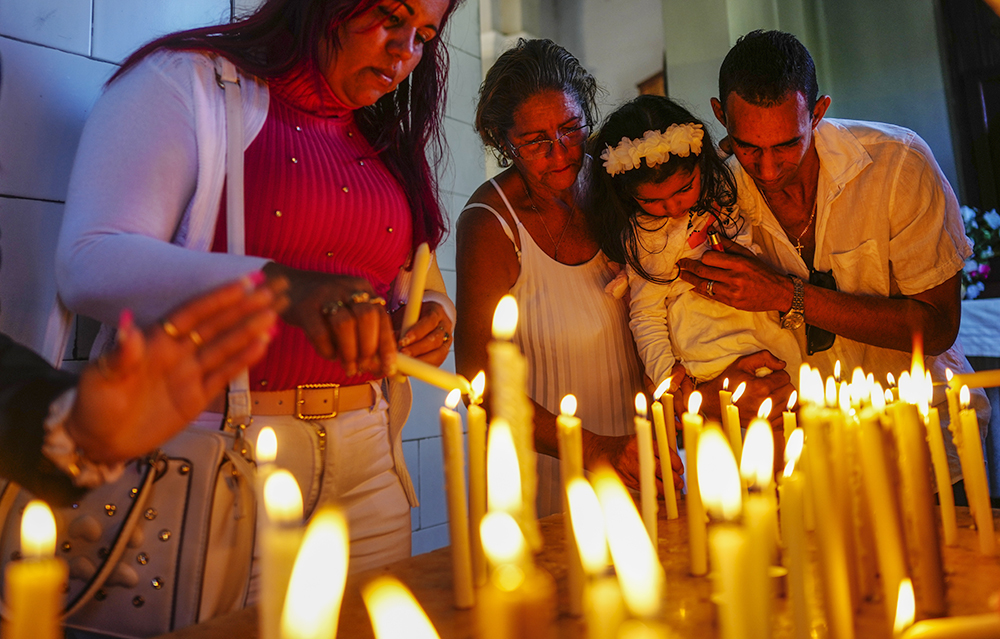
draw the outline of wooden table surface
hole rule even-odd
[[[393,574],[411,589],[443,639],[475,638],[475,610],[458,611],[452,607],[450,548],[441,549],[400,561],[385,567],[353,575],[348,578],[338,634],[338,638],[365,639],[374,637],[367,613],[360,596],[360,586],[380,574]],[[687,528],[683,505],[681,518],[670,521],[659,519],[659,555],[666,571],[665,622],[679,638],[709,639],[719,636],[714,607],[710,602],[711,584],[708,577],[695,578],[688,574]],[[959,542],[956,547],[944,548],[949,616],[977,614],[992,610],[990,601],[1000,589],[1000,559],[979,554],[976,532],[970,529],[971,521],[967,508],[958,508]],[[585,628],[582,621],[568,616],[562,515],[554,515],[540,521],[545,546],[536,558],[537,564],[553,576],[557,584],[559,616],[551,634],[552,638],[585,639]],[[256,609],[251,608],[166,635],[162,639],[225,639],[258,637]],[[856,615],[857,638],[888,638],[892,635],[880,600],[862,602]],[[775,599],[773,638],[792,638],[790,601],[780,596]],[[823,637],[826,633],[821,621],[816,620],[816,636]],[[816,584],[810,574],[811,586]]]

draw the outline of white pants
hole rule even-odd
[[[268,425],[275,431],[278,444],[275,465],[293,474],[301,489],[306,515],[311,516],[320,505],[334,504],[343,509],[347,517],[351,542],[349,572],[359,572],[409,557],[411,553],[411,530],[410,507],[394,466],[388,424],[387,404],[377,384],[373,384],[377,394],[374,408],[349,411],[330,419],[306,421],[290,416],[257,416],[247,430],[247,440],[253,445],[261,428]],[[255,553],[249,604],[257,601],[260,559],[258,546]],[[194,424],[217,429],[222,415],[205,413]]]

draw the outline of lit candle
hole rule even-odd
[[[469,481],[470,536],[474,582],[475,586],[482,586],[486,579],[486,563],[479,532],[479,526],[483,517],[486,513],[486,413],[481,404],[485,386],[485,373],[481,370],[471,381],[470,402],[467,409],[468,419]]]
[[[977,501],[973,510],[980,540],[980,550],[983,554],[991,556],[996,554],[993,514],[990,502],[977,418],[975,411],[969,407],[970,393],[968,386],[962,386],[960,392],[960,423],[966,451],[967,467],[963,466],[963,473],[966,487],[972,485],[975,489],[969,493]]]
[[[583,568],[589,578],[584,591],[585,604],[584,613],[588,639],[616,639],[619,627],[624,619],[625,611],[620,587],[617,577],[609,573],[610,560],[603,516],[599,501],[590,483],[581,478],[571,480],[568,490],[569,513]]]
[[[256,445],[256,462],[259,473],[265,468],[269,467],[275,462],[277,451],[277,442],[274,430],[270,426],[265,426],[259,432]]]
[[[640,481],[640,497],[642,517],[643,522],[654,548],[658,545],[657,516],[657,493],[655,481],[655,459],[653,448],[651,423],[646,418],[646,399],[643,393],[638,393],[635,398],[635,404],[636,414],[634,418],[634,424],[637,441]]]
[[[675,444],[676,438],[669,435],[666,426],[663,404],[659,400],[665,393],[670,407],[670,417],[673,421],[673,395],[664,392],[669,389],[671,377],[661,383],[654,393],[654,401],[651,407],[659,455],[661,474],[664,487],[664,495],[668,519],[675,519],[679,517],[671,460],[671,452]]]
[[[783,429],[784,441],[786,445],[792,433],[797,428],[796,417],[793,410],[797,401],[797,391],[792,391],[787,402],[786,411],[782,412],[783,424]]]
[[[362,598],[368,610],[376,639],[439,639],[439,635],[433,626],[426,614],[413,595],[398,579],[390,576],[382,575],[365,584],[361,590]]]
[[[494,314],[492,328],[493,339],[487,344],[492,410],[492,417],[505,419],[510,426],[519,461],[523,513],[517,519],[531,548],[537,550],[541,548],[542,539],[535,514],[535,505],[537,488],[536,457],[534,442],[533,407],[526,394],[527,382],[527,363],[518,346],[511,341],[515,334],[518,321],[517,303],[513,296],[505,295],[498,304]]]
[[[729,384],[729,377],[723,379],[722,387],[719,391],[720,417],[721,415],[723,429],[732,443],[731,432],[731,426],[728,408],[733,402],[733,393],[728,390]],[[735,450],[735,446],[732,448]]]
[[[687,460],[687,493],[686,497],[689,533],[689,548],[691,564],[691,575],[702,576],[707,573],[707,546],[705,513],[700,494],[696,464],[692,463],[696,456],[699,434],[703,431],[704,422],[699,413],[702,399],[700,392],[694,390],[689,397],[688,410],[682,416],[682,422]]]
[[[696,455],[696,462],[691,465],[697,468],[705,505],[713,520],[709,542],[711,550],[714,581],[714,599],[719,607],[722,639],[738,639],[755,636],[770,636],[752,634],[749,624],[746,596],[751,583],[745,574],[747,556],[754,552],[744,530],[734,522],[740,517],[742,510],[742,492],[738,470],[729,444],[718,429],[706,427],[700,435]]]
[[[1000,369],[995,370],[981,371],[970,373],[962,373],[954,376],[954,380],[956,388],[960,388],[963,384],[971,387],[995,387],[1000,386]]]
[[[788,437],[784,455],[786,464],[779,490],[780,496],[780,509],[781,535],[785,552],[783,556],[785,566],[788,571],[789,587],[791,595],[793,615],[793,638],[798,639],[808,639],[811,635],[811,625],[806,586],[806,544],[804,522],[804,483],[802,475],[796,468],[803,446],[803,433],[801,429],[794,429]]]
[[[846,424],[850,407],[850,396],[847,383],[828,378],[826,404],[831,408],[827,413],[829,456],[828,460],[831,480],[830,485],[835,507],[839,509],[839,520],[843,528],[843,539],[846,565],[852,609],[856,610],[860,604],[860,583],[858,570],[856,540],[858,535],[859,519],[852,515],[852,503],[853,495],[851,475],[853,465],[841,461],[850,459]]]
[[[908,577],[900,581],[898,589],[898,595],[896,599],[895,614],[893,624],[893,634],[894,638],[900,638],[905,631],[912,625],[915,617],[915,598],[912,583]]]
[[[281,620],[281,639],[332,639],[336,637],[341,605],[345,588],[349,557],[349,538],[346,518],[339,509],[326,505],[314,516],[308,526],[292,571]]]
[[[464,395],[469,393],[471,389],[469,382],[463,376],[452,373],[413,357],[398,353],[396,357],[396,366],[399,374],[415,378],[434,386],[449,391],[455,388],[460,389]]]
[[[303,539],[304,531],[302,524],[303,512],[303,502],[299,486],[291,473],[283,469],[276,469],[269,473],[263,487],[263,502],[267,522],[262,526],[260,546],[261,561],[260,626],[262,639],[278,639],[281,635],[281,616],[295,560]],[[262,448],[258,437],[258,452]]]
[[[573,534],[572,524],[568,515],[568,497],[567,492],[570,482],[583,476],[581,420],[575,416],[577,406],[576,397],[570,394],[563,397],[560,406],[560,415],[556,418],[560,463],[565,535],[565,543],[567,566],[567,582],[569,594],[569,612],[571,616],[580,616],[583,612],[583,571]]]
[[[951,486],[950,472],[947,460],[939,414],[938,409],[929,405],[933,394],[933,382],[929,370],[924,380],[922,400],[919,406],[923,415],[927,431],[927,439],[930,450],[936,484],[938,489],[938,494],[944,541],[947,546],[955,546],[957,542],[957,526],[954,496]]]
[[[660,613],[666,586],[664,571],[630,495],[616,473],[609,467],[603,466],[593,473],[594,488],[603,513],[608,542],[626,606],[633,616],[643,619],[655,619]]]
[[[995,639],[1000,636],[1000,616],[995,612],[969,616],[933,619],[927,619],[914,624],[915,606],[912,584],[907,579],[900,584],[896,618],[894,625],[894,638],[905,639]]]
[[[762,416],[770,414],[771,402],[767,398],[761,407],[757,418],[752,421],[747,431],[740,468],[741,477],[749,487],[749,494],[743,508],[743,526],[747,535],[748,547],[754,549],[745,558],[746,572],[744,576],[748,636],[766,637],[771,635],[771,621],[772,589],[769,574],[770,566],[775,563],[777,531],[777,508],[775,491],[773,485],[774,453],[773,435],[769,423]]]
[[[741,382],[732,395],[732,402],[724,409],[726,433],[735,459],[741,459],[743,442],[742,435],[742,431],[738,406],[736,404],[745,392],[746,386],[746,382]]]
[[[445,482],[449,521],[449,529],[452,566],[454,607],[458,609],[468,609],[474,605],[474,599],[469,530],[468,508],[466,498],[464,452],[461,416],[454,410],[462,399],[459,389],[453,389],[446,398],[446,405],[440,409],[440,414]]]
[[[480,639],[542,639],[550,636],[555,615],[555,586],[550,576],[532,565],[525,539],[519,527],[509,513],[491,510],[483,519],[481,534],[491,573],[486,585],[480,592],[479,604],[475,608]]]
[[[401,324],[400,336],[404,336],[419,319],[430,260],[430,249],[426,242],[420,244],[414,254],[409,291]]]
[[[62,560],[55,558],[56,526],[54,517],[48,506],[40,500],[32,500],[25,507],[21,522],[21,560],[10,562],[5,570],[4,591],[7,614],[3,621],[2,632],[3,639],[56,639],[63,636],[60,624],[62,610],[63,588],[68,579],[68,568]]]
[[[522,508],[521,476],[517,454],[509,423],[505,419],[496,418],[489,429],[488,438],[486,471],[487,475],[487,499],[489,511],[501,511],[506,512],[516,519],[520,516]]]

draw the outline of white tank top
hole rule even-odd
[[[521,270],[510,292],[517,300],[520,318],[514,340],[528,360],[528,396],[551,413],[558,414],[560,401],[567,394],[574,394],[578,401],[577,413],[585,429],[601,435],[625,435],[633,432],[634,398],[642,389],[642,379],[637,354],[629,328],[627,303],[606,293],[603,289],[615,274],[601,250],[587,262],[577,265],[567,265],[554,260],[538,247],[525,229],[499,185],[491,181],[515,222],[521,249],[517,252]],[[542,516],[561,511],[560,484],[558,460],[539,454],[538,515]],[[512,230],[502,215],[486,204],[474,203],[465,208],[485,208],[494,214],[517,250]]]

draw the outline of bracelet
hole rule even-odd
[[[66,428],[66,422],[76,401],[77,389],[73,388],[64,392],[51,403],[44,424],[45,433],[42,446],[42,454],[61,471],[70,477],[74,485],[81,488],[92,488],[115,481],[123,475],[124,463],[108,464],[96,463],[86,458]]]

